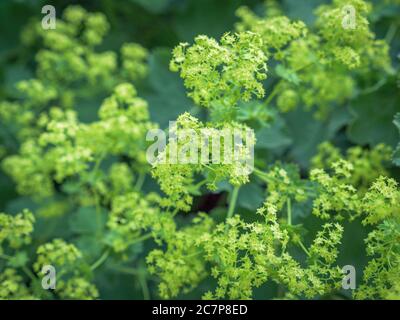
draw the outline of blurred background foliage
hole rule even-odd
[[[99,50],[118,50],[124,42],[136,42],[149,49],[149,73],[147,78],[138,85],[139,95],[149,102],[152,119],[164,127],[181,113],[193,108],[193,102],[188,98],[179,75],[169,71],[168,66],[172,49],[180,42],[191,42],[196,35],[203,34],[218,38],[225,32],[231,30],[238,20],[235,14],[236,9],[244,4],[256,12],[263,12],[263,0],[101,0],[69,1],[1,0],[0,5],[0,100],[7,99],[13,96],[15,82],[33,77],[35,66],[35,48],[25,49],[20,43],[21,30],[33,19],[41,21],[41,7],[47,3],[56,7],[58,17],[67,5],[78,4],[90,11],[102,12],[107,16],[111,29]],[[383,142],[395,148],[399,140],[399,133],[393,122],[394,115],[400,111],[400,94],[391,87],[384,86],[370,95],[366,95],[339,108],[326,119],[322,121],[315,119],[312,114],[300,108],[276,118],[273,124],[258,131],[257,151],[264,163],[270,163],[277,159],[299,164],[304,173],[308,171],[311,158],[316,152],[319,143],[328,140],[344,150],[355,144],[370,147]],[[137,276],[113,272],[105,272],[98,275],[97,283],[104,299],[143,299]],[[39,219],[35,233],[50,239],[53,235],[69,237],[70,232],[89,234],[104,226],[93,225],[89,217],[91,212],[80,212],[53,226]],[[356,221],[345,226],[344,246],[338,264],[354,264],[360,274],[366,262],[363,250],[363,240],[369,232]],[[16,212],[25,207],[34,209],[35,205],[30,199],[18,196],[10,179],[0,171],[0,211]],[[304,20],[307,24],[314,22],[313,9],[328,0],[282,0],[281,4],[286,14],[291,18]],[[384,38],[392,21],[399,23],[400,12],[389,6],[382,6],[383,0],[376,1],[372,22],[378,38]],[[238,204],[244,215],[251,215],[264,199],[264,188],[255,181],[241,188]],[[216,217],[225,215],[218,203],[224,203],[224,192],[230,187],[222,184],[218,192],[222,197],[198,199],[197,208],[213,212]],[[95,120],[98,108],[104,96],[100,96],[80,103],[76,108],[82,121]],[[312,215],[304,216],[302,208],[293,208],[294,221],[302,221],[310,234],[309,242],[321,224]],[[264,299],[274,297],[280,289],[274,284],[270,283],[256,290],[255,298]],[[398,31],[391,45],[392,61],[397,69],[400,46],[400,35]],[[0,123],[0,144],[5,144],[17,150],[8,131]],[[194,298],[214,285],[209,279],[191,293],[180,298]],[[96,243],[90,243],[90,236],[80,238],[80,247],[84,246],[96,256]],[[150,282],[150,297],[156,298],[156,282]],[[156,188],[156,184],[147,178],[145,190],[149,191]],[[265,83],[267,95],[274,78],[270,77]],[[141,243],[132,252],[133,256],[142,252]],[[392,167],[392,175],[399,178],[398,169]],[[69,224],[69,229],[63,228],[63,223]],[[330,298],[348,297],[344,291],[343,296]],[[92,209],[82,208],[87,211]]]

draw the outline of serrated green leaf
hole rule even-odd
[[[149,102],[150,110],[152,120],[160,124],[161,129],[168,126],[169,121],[173,121],[176,120],[177,116],[185,111],[189,111],[193,105],[192,101],[187,98],[183,83],[178,74],[174,73],[169,70],[169,62],[171,58],[170,49],[162,48],[158,48],[151,53],[149,59],[149,83],[152,91],[144,93],[145,99]]]
[[[71,215],[69,221],[69,225],[72,231],[79,234],[94,234],[100,231],[104,228],[106,221],[106,212],[103,210],[97,212],[95,207],[81,207],[75,214]]]
[[[8,260],[8,265],[12,267],[17,268],[25,266],[29,259],[27,253],[24,251],[18,251],[15,255]]]
[[[351,109],[355,116],[355,117],[348,129],[348,136],[353,143],[364,145],[366,144],[373,145],[381,143],[385,143],[392,146],[395,146],[398,140],[398,134],[393,122],[394,115],[400,110],[400,97],[393,91],[393,87],[391,84],[384,87],[380,90],[371,94],[361,96],[351,103]]]
[[[274,149],[278,148],[287,147],[293,142],[289,135],[286,125],[284,121],[280,116],[276,116],[273,122],[270,126],[265,127],[260,130],[256,132],[256,149]]]
[[[285,117],[289,135],[293,142],[292,147],[289,152],[292,158],[303,167],[308,167],[310,158],[315,155],[318,146],[321,142],[332,139],[338,131],[340,129],[351,121],[351,116],[347,108],[339,108],[332,113],[329,118],[322,121],[315,119],[315,118],[312,112],[307,112],[299,108],[293,112],[288,113]]]
[[[255,183],[248,183],[240,188],[239,192],[238,201],[238,205],[243,208],[254,211],[261,206],[265,198],[263,187]]]
[[[293,85],[298,85],[300,82],[300,80],[295,71],[288,69],[286,69],[282,64],[278,64],[275,69],[276,73],[280,78],[284,79],[289,82],[295,84]]]
[[[77,239],[76,244],[76,245],[80,251],[84,253],[85,257],[89,260],[93,260],[100,256],[104,246],[103,242],[99,240],[91,235],[83,235]]]

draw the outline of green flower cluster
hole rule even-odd
[[[153,274],[157,274],[161,280],[158,288],[160,296],[167,299],[177,296],[181,292],[186,293],[196,287],[208,275],[206,263],[201,250],[197,246],[198,239],[210,233],[214,223],[212,219],[205,214],[199,213],[190,226],[177,230],[171,228],[164,233],[163,242],[166,247],[165,251],[158,249],[152,250],[146,258],[149,272]]]
[[[195,103],[207,107],[209,107],[218,102],[229,107],[235,106],[239,100],[249,101],[253,96],[260,98],[264,96],[264,90],[261,81],[266,79],[266,73],[267,69],[266,65],[267,57],[262,50],[263,42],[261,38],[257,33],[249,32],[242,32],[233,34],[227,33],[222,37],[220,43],[213,39],[203,35],[196,37],[192,46],[186,43],[182,43],[173,50],[173,59],[171,60],[170,67],[172,71],[179,71],[187,89],[191,91],[188,95],[193,99]]]
[[[286,286],[290,295],[295,296],[303,295],[310,297],[323,294],[337,288],[340,284],[341,272],[339,267],[334,265],[338,254],[337,247],[340,243],[343,229],[339,224],[325,224],[314,240],[308,251],[308,265],[305,269],[286,251],[290,238],[288,232],[280,227],[277,218],[277,210],[275,206],[267,202],[257,212],[264,217],[265,221],[253,223],[245,223],[237,215],[227,220],[227,224],[221,224],[216,227],[212,235],[206,234],[200,238],[199,243],[204,246],[206,257],[213,265],[211,272],[212,276],[218,279],[218,286],[214,293],[209,292],[205,294],[204,299],[219,299],[227,297],[231,299],[248,299],[252,297],[253,289],[270,280]]]
[[[25,244],[29,244],[31,240],[30,235],[33,230],[33,224],[35,220],[34,216],[30,211],[25,209],[23,212],[13,216],[8,215],[4,213],[0,213],[0,246],[3,242],[7,241],[10,247],[17,248]]]
[[[103,13],[91,13],[79,6],[68,6],[62,15],[62,19],[57,19],[57,29],[44,30],[39,22],[34,21],[24,29],[21,39],[23,44],[32,51],[39,43],[40,49],[36,55],[37,68],[35,78],[18,82],[16,86],[17,91],[15,95],[10,97],[11,101],[0,101],[0,118],[12,130],[14,135],[22,142],[28,139],[36,138],[43,128],[37,119],[48,111],[50,107],[56,106],[62,109],[73,108],[77,103],[81,103],[97,94],[109,93],[117,84],[128,81],[136,81],[143,78],[147,73],[147,50],[135,43],[127,43],[121,48],[120,61],[117,54],[111,51],[97,52],[97,47],[101,44],[109,29],[109,25]]]
[[[317,108],[316,117],[326,117],[330,112],[332,102],[341,103],[352,97],[356,86],[354,75],[364,79],[368,78],[372,70],[380,70],[388,74],[392,72],[388,44],[382,40],[377,40],[370,28],[367,18],[371,11],[371,6],[368,2],[361,0],[348,1],[336,0],[331,5],[322,5],[316,9],[317,20],[314,29],[308,29],[302,21],[292,21],[278,11],[274,14],[261,18],[254,14],[246,6],[238,9],[237,14],[241,20],[237,25],[237,29],[242,32],[248,30],[260,35],[264,44],[263,51],[269,58],[271,54],[278,63],[275,72],[281,79],[275,86],[266,103],[270,104],[276,96],[276,106],[283,112],[290,111],[298,105],[303,105],[307,108]],[[354,8],[354,15],[347,8]]]
[[[399,244],[400,228],[399,214],[400,210],[399,202],[400,198],[400,191],[395,180],[382,177],[371,187],[371,190],[366,194],[364,206],[370,213],[364,221],[364,223],[377,225],[375,229],[369,233],[365,241],[368,255],[372,258],[368,263],[363,272],[363,283],[358,289],[355,294],[355,298],[360,299],[391,299],[398,300],[400,297],[399,284],[400,258],[400,248]],[[371,203],[376,199],[377,203]]]
[[[383,144],[378,144],[370,150],[357,146],[351,147],[346,150],[346,155],[345,160],[353,165],[353,172],[351,178],[348,182],[363,191],[374,181],[380,176],[387,176],[388,172],[387,169],[391,160],[393,151],[391,147]],[[343,158],[340,150],[327,141],[318,146],[318,153],[312,158],[311,162],[313,168],[329,169],[333,163]]]
[[[340,266],[336,264],[344,228],[336,221],[348,218],[353,219],[358,216],[363,216],[363,224],[369,224],[384,221],[376,230],[372,231],[366,240],[368,255],[387,254],[388,250],[381,247],[375,238],[381,236],[381,227],[386,226],[386,235],[390,241],[385,241],[391,251],[396,250],[396,240],[398,236],[398,220],[400,192],[394,180],[380,176],[364,195],[352,185],[347,183],[346,179],[352,180],[352,164],[342,159],[331,165],[334,174],[330,175],[321,169],[314,169],[310,174],[310,181],[302,180],[293,173],[289,175],[286,170],[278,165],[269,174],[258,172],[259,177],[268,181],[270,189],[265,204],[256,211],[264,219],[254,222],[245,222],[239,215],[235,215],[198,236],[193,245],[187,245],[180,249],[174,248],[175,257],[164,261],[173,252],[157,250],[150,255],[149,262],[151,266],[158,265],[157,274],[161,274],[163,279],[160,289],[163,297],[169,298],[179,294],[185,280],[189,277],[186,269],[180,270],[189,264],[185,257],[190,257],[190,264],[195,263],[200,276],[204,270],[200,268],[201,264],[211,263],[208,273],[217,279],[217,287],[214,292],[206,292],[204,299],[248,299],[252,297],[254,288],[258,287],[271,280],[286,287],[288,297],[306,297],[311,298],[327,294],[341,288],[343,275]],[[398,280],[398,252],[394,251],[389,261],[386,255],[378,262],[384,264],[388,273],[376,274],[381,268],[374,259],[367,266],[366,283],[354,292],[356,298],[378,297],[385,298],[392,292],[388,285],[394,286]],[[312,212],[317,216],[331,221],[322,225],[322,230],[318,232],[310,246],[306,248],[302,242],[302,235],[298,232],[300,225],[291,225],[291,201],[302,202],[312,199]],[[302,266],[290,253],[289,249],[294,246],[303,250],[307,258],[307,267]],[[187,227],[181,231],[183,235],[173,236],[174,242],[180,239],[182,244],[189,240],[195,233],[186,234]],[[174,265],[180,271],[167,281],[166,277],[170,272],[172,260],[176,261]],[[279,222],[278,215],[287,210],[287,222]],[[195,279],[191,277],[190,284],[200,282],[203,276]],[[284,185],[290,190],[280,193],[276,190],[284,190]],[[376,275],[380,280],[373,281]],[[185,249],[191,252],[179,252]],[[385,292],[378,294],[379,289]]]
[[[43,266],[50,265],[55,268],[58,283],[55,290],[57,295],[64,299],[95,299],[99,295],[96,287],[88,281],[88,267],[86,263],[83,259],[82,253],[72,244],[68,244],[64,240],[58,239],[54,239],[52,242],[42,245],[37,248],[37,257],[36,262],[32,265],[37,274],[40,274]]]
[[[153,165],[152,175],[159,182],[161,190],[166,193],[167,198],[162,200],[162,205],[166,207],[174,207],[181,210],[188,211],[192,202],[192,194],[196,192],[199,186],[189,187],[193,184],[195,174],[203,173],[205,180],[200,182],[200,186],[206,182],[209,190],[216,190],[218,181],[228,180],[233,186],[239,186],[248,182],[251,169],[252,151],[255,144],[255,135],[246,125],[235,122],[216,123],[212,122],[204,124],[187,112],[178,117],[175,128],[170,134],[175,135],[177,139],[170,139],[165,150],[161,151]],[[194,164],[190,161],[189,157],[194,157]],[[237,144],[235,138],[241,141],[241,145]],[[230,145],[226,140],[231,139]],[[215,150],[214,145],[219,145]],[[188,161],[182,161],[188,157]]]
[[[27,254],[27,246],[31,244],[33,227],[35,219],[32,213],[25,209],[23,212],[14,216],[4,213],[0,213],[0,266],[2,269],[0,275],[0,299],[18,299],[29,300],[34,299],[49,298],[53,295],[63,298],[70,299],[92,299],[98,297],[98,292],[95,286],[88,281],[88,275],[90,278],[90,268],[83,259],[82,253],[72,244],[67,243],[61,239],[56,239],[37,247],[36,254],[36,261],[32,263],[32,271],[28,264],[30,258]],[[56,287],[53,293],[49,293],[39,289],[40,281],[42,277],[42,269],[45,265],[55,267]]]
[[[32,139],[26,141],[21,145],[20,154],[7,157],[3,162],[3,168],[15,180],[19,192],[38,197],[50,197],[54,192],[53,177],[59,184],[66,179],[80,174],[84,181],[93,178],[84,174],[106,155],[112,155],[127,156],[135,160],[136,165],[143,170],[147,166],[145,154],[146,143],[144,138],[148,130],[155,128],[154,124],[149,121],[149,115],[146,102],[136,96],[136,90],[131,84],[123,83],[115,88],[113,95],[105,100],[99,111],[100,120],[89,124],[85,124],[78,121],[76,113],[71,110],[64,111],[58,108],[51,109],[48,114],[44,114],[39,120],[40,124],[45,127],[44,131],[36,140]]]
[[[15,300],[33,300],[36,298],[30,294],[29,289],[25,285],[22,276],[18,275],[15,269],[8,268],[0,273],[0,299]]]

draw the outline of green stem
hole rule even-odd
[[[101,215],[101,211],[100,196],[95,188],[92,188],[92,192],[94,197],[95,202],[96,216],[96,222],[98,229],[96,233],[98,237],[101,237],[102,231],[100,227],[102,218]],[[101,154],[97,159],[93,168],[92,173],[92,174],[96,175],[96,174],[100,169],[101,164],[105,156],[105,154]]]
[[[395,22],[391,23],[385,37],[386,42],[389,44],[391,43],[397,31],[398,27],[398,26]]]
[[[287,213],[288,225],[292,225],[292,215],[291,204],[291,200],[289,197],[287,200]]]
[[[267,183],[270,183],[272,181],[279,182],[279,179],[270,176],[269,177],[267,173],[261,171],[261,170],[254,168],[254,173],[262,180]]]
[[[207,179],[205,179],[201,181],[194,186],[194,189],[198,189],[199,188],[205,184],[207,183]]]
[[[215,172],[215,169],[213,168],[209,165],[203,164],[203,166],[212,171]]]
[[[139,274],[138,279],[140,283],[142,290],[144,300],[150,300],[150,294],[149,289],[147,283],[145,274],[143,272],[139,271]]]
[[[265,175],[265,173],[259,169],[257,168],[255,168],[253,169],[254,173],[255,173],[259,175]]]
[[[106,250],[100,257],[100,258],[91,265],[90,268],[93,271],[99,267],[99,266],[103,264],[108,257],[110,253],[110,250]]]
[[[113,270],[127,274],[138,276],[139,272],[139,271],[135,270],[137,269],[127,267],[119,266],[112,266],[111,269]]]
[[[226,218],[228,219],[232,217],[234,212],[238,196],[238,193],[240,188],[239,186],[235,186],[232,193],[229,205],[228,213]]]
[[[310,257],[310,253],[309,252],[304,245],[301,240],[298,240],[298,243],[299,245],[307,255],[308,256]]]
[[[97,237],[101,238],[102,232],[103,231],[101,227],[102,223],[102,219],[101,210],[100,200],[98,195],[96,191],[94,189],[95,206],[96,218],[96,222],[97,228],[96,233]]]
[[[22,269],[27,276],[34,282],[38,280],[37,279],[36,277],[31,271],[28,267],[24,266],[23,265]]]
[[[266,100],[265,101],[265,105],[268,105],[276,95],[278,92],[279,84],[280,83],[276,84],[273,90]]]
[[[191,254],[186,256],[186,258],[188,258],[196,256],[202,253],[201,251],[197,251]]]
[[[138,178],[137,183],[136,181],[135,188],[134,186],[135,191],[140,191],[144,183],[146,175],[144,172],[140,172]]]
[[[315,64],[314,63],[317,61],[313,61],[309,63],[298,68],[293,71],[298,72],[303,70],[306,69],[311,66]]]
[[[132,244],[146,240],[152,237],[152,233],[147,233],[149,234],[146,234],[140,237],[135,239],[131,242],[130,241],[129,245],[133,245]]]
[[[93,172],[94,172],[98,171],[103,160],[105,156],[106,155],[103,154],[99,155],[99,156],[95,162],[95,164],[93,168]]]
[[[362,95],[367,95],[375,92],[379,90],[382,86],[386,84],[387,80],[386,78],[382,78],[384,79],[380,79],[377,83],[372,86],[362,90],[360,93]]]
[[[268,180],[267,174],[256,168],[253,169],[253,170],[256,175],[261,179],[266,182],[270,182]]]

